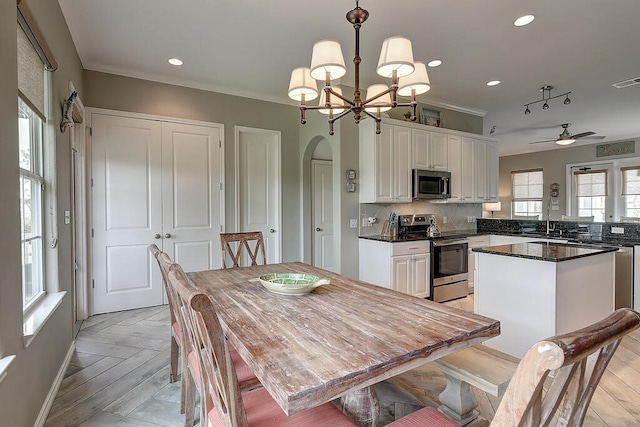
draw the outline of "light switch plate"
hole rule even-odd
[[[358,220],[356,219],[350,219],[350,228],[357,228],[358,226]]]

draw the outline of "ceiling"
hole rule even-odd
[[[429,68],[431,90],[418,98],[420,102],[484,114],[484,136],[494,125],[502,155],[561,148],[552,142],[531,145],[530,142],[557,137],[563,123],[571,123],[571,133],[592,131],[607,138],[599,141],[577,141],[574,145],[632,139],[640,136],[640,84],[622,89],[613,88],[613,83],[640,76],[640,0],[482,0],[435,1],[431,0],[361,0],[360,6],[371,13],[361,30],[361,87],[385,81],[374,72],[382,42],[388,36],[402,35],[412,40],[415,60],[426,62],[438,58],[445,62],[439,68]],[[318,2],[299,0],[258,1],[148,0],[59,0],[81,61],[86,69],[140,78],[293,105],[286,95],[291,69],[310,65],[313,43],[328,38],[340,41],[348,70],[341,83],[353,86],[354,31],[344,15],[356,5],[350,0],[325,0]],[[532,114],[524,115],[524,104],[541,99],[543,85],[554,85],[552,96],[571,91],[571,105],[563,105],[563,97],[549,101],[550,109],[543,111],[541,102],[531,106]],[[524,14],[535,14],[536,20],[526,27],[514,27],[513,20]],[[176,68],[166,61],[174,56],[183,59],[184,65]],[[501,80],[501,85],[490,87],[485,84],[491,80]]]

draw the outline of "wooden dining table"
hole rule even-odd
[[[372,385],[451,353],[494,337],[500,333],[499,321],[374,285],[298,262],[287,263],[187,273],[189,280],[210,297],[229,341],[234,345],[269,393],[288,416],[341,397],[343,411],[360,426],[375,426],[380,408]],[[270,292],[255,279],[265,273],[308,273],[329,280],[331,284],[322,285],[306,295],[283,295]]]

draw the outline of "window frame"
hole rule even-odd
[[[28,312],[39,303],[46,294],[45,277],[45,220],[44,209],[45,201],[44,188],[45,184],[43,155],[44,151],[44,122],[33,108],[19,95],[18,100],[18,115],[27,108],[29,124],[29,170],[22,166],[20,158],[18,159],[20,172],[20,200],[22,271],[22,294],[23,314]],[[33,250],[33,242],[40,242],[34,246],[38,254],[31,253],[32,260],[31,283],[37,284],[32,289],[27,300],[27,269],[25,261],[28,252],[25,245],[31,244]],[[31,199],[30,208],[31,235],[26,237],[26,226],[27,216],[25,210],[27,204],[24,198],[26,192],[25,183],[31,183],[30,194]],[[18,139],[20,144],[20,130],[22,126],[18,125]],[[23,151],[19,149],[20,156],[22,156]]]
[[[512,218],[519,216],[530,216],[537,215],[539,219],[543,216],[544,193],[544,175],[543,168],[534,168],[536,169],[516,170],[511,172],[511,201],[510,205],[511,215]],[[541,174],[542,182],[540,185],[541,197],[539,198],[535,197],[517,198],[515,197],[514,178],[517,175],[532,174],[537,173]],[[520,211],[521,210],[516,211],[516,203],[526,203],[527,207],[526,212]],[[536,209],[531,207],[536,205],[534,204],[538,203],[540,207],[539,211]],[[532,187],[529,183],[526,187]]]

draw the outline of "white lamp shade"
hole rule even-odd
[[[412,89],[414,89],[416,96],[425,93],[430,90],[430,82],[425,64],[421,62],[414,62],[415,69],[412,74],[400,78],[398,83],[399,87],[396,95],[409,97],[412,93]]]
[[[371,113],[375,113],[379,111],[382,112],[390,110],[391,108],[389,105],[391,102],[390,94],[388,93],[370,102],[365,105],[365,110]],[[367,99],[370,99],[379,94],[389,89],[385,84],[375,84],[368,87],[366,91]]]
[[[343,112],[346,108],[339,108],[345,106],[344,101],[340,98],[332,94],[330,97],[330,103],[333,108],[333,114],[339,114]],[[320,94],[319,106],[326,106],[326,94],[323,89]],[[326,108],[322,108],[317,111],[323,114],[330,114],[331,110]],[[338,93],[342,96],[342,91],[340,87],[332,87],[333,91]]]
[[[501,211],[501,202],[499,201],[500,202],[489,203],[485,203],[483,204],[483,208],[484,210],[494,212]]]
[[[312,54],[311,67],[311,76],[315,79],[325,81],[327,72],[329,72],[331,80],[338,79],[346,74],[346,68],[340,45],[338,42],[331,40],[322,40],[315,43]]]
[[[414,70],[414,65],[411,41],[403,37],[396,36],[385,39],[381,51],[377,68],[377,73],[381,76],[390,78],[395,69],[397,72],[397,77],[402,77],[411,74]]]
[[[318,94],[316,81],[311,76],[309,68],[302,67],[292,70],[288,93],[289,97],[297,101],[302,101],[302,94],[305,98],[305,102],[317,98]]]

